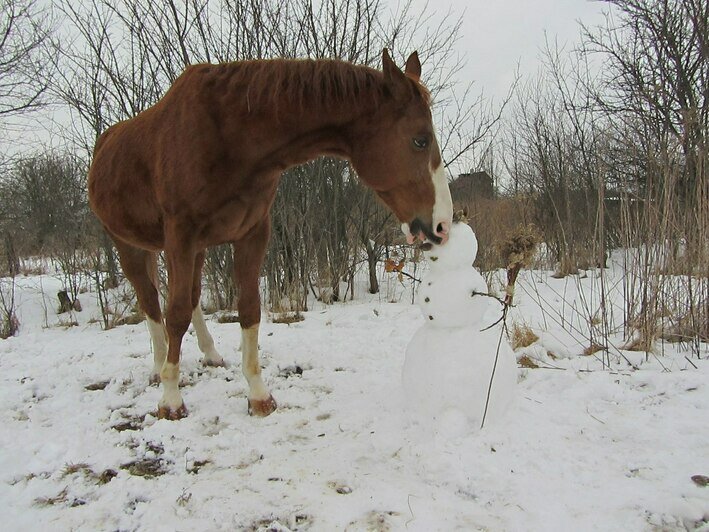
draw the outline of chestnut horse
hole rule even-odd
[[[151,383],[162,382],[163,392],[158,408],[159,418],[178,419],[187,413],[178,385],[181,339],[192,321],[205,365],[224,365],[206,327],[200,306],[201,272],[207,247],[225,243],[233,243],[235,277],[239,290],[238,310],[241,328],[242,369],[249,386],[249,412],[263,417],[273,412],[277,405],[263,382],[258,357],[258,334],[260,319],[259,277],[270,233],[269,212],[282,171],[325,154],[349,160],[361,180],[372,189],[397,216],[410,243],[416,237],[444,244],[451,223],[452,203],[433,126],[428,93],[420,82],[420,63],[416,52],[410,55],[403,73],[383,50],[383,71],[335,60],[261,60],[189,66],[155,106],[111,127],[98,138],[88,179],[90,205],[116,244],[124,274],[134,287],[140,307],[146,314],[154,355]],[[164,325],[158,297],[156,253],[164,249],[168,278],[168,296]]]

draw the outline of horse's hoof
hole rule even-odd
[[[157,415],[158,419],[177,420],[184,418],[188,415],[187,409],[183,403],[179,408],[175,409],[165,406],[159,406]]]
[[[206,357],[202,359],[202,365],[206,367],[226,367],[226,363],[222,357],[217,358],[219,359],[207,358]]]
[[[159,373],[154,373],[156,374],[151,374],[149,380],[149,385],[152,386],[157,386],[161,383],[161,379]]]
[[[249,415],[260,417],[265,417],[269,415],[276,410],[277,406],[276,402],[270,394],[267,399],[263,400],[259,400],[251,399],[248,400],[248,411]]]

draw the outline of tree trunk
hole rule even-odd
[[[368,243],[366,248],[368,265],[369,269],[369,294],[375,294],[379,292],[379,287],[377,271],[377,256],[373,247]]]

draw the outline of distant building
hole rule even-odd
[[[454,180],[449,183],[452,198],[454,203],[464,204],[476,199],[484,198],[491,199],[494,197],[493,179],[483,170],[478,172],[461,174]]]

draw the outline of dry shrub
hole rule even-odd
[[[536,227],[532,224],[523,225],[521,224],[509,231],[505,239],[501,241],[498,247],[500,255],[504,260],[506,268],[521,267],[528,267],[532,262],[538,245],[541,241],[541,236]]]
[[[221,324],[228,323],[239,323],[240,319],[237,312],[229,311],[226,311],[217,313],[216,321]]]
[[[516,281],[519,273],[521,269],[530,265],[536,253],[537,247],[541,240],[541,236],[535,226],[531,224],[520,225],[509,233],[505,239],[499,245],[499,250],[501,256],[505,262],[507,273],[507,285],[505,291],[506,292],[504,301],[506,305],[512,305],[513,301]]]
[[[288,324],[295,323],[305,320],[303,314],[298,311],[293,312],[289,312],[281,313],[272,317],[272,322],[279,324]]]
[[[605,347],[597,343],[593,343],[584,349],[582,354],[585,356],[590,356],[596,353],[597,352],[602,351],[606,348]]]
[[[535,369],[539,368],[539,365],[530,357],[526,355],[523,355],[518,361],[518,365],[521,367],[531,369]]]
[[[22,260],[20,268],[20,274],[26,277],[29,276],[35,276],[44,275],[48,273],[48,269],[43,259],[38,259],[38,261],[32,261]]]
[[[653,347],[654,341],[652,335],[648,336],[644,335],[637,335],[629,340],[622,348],[623,349],[629,351],[633,351],[644,352],[649,353],[653,351]]]
[[[114,326],[131,325],[136,325],[142,322],[146,319],[144,314],[140,311],[135,311],[127,315],[117,318],[113,323]]]
[[[462,203],[456,206],[467,210],[469,223],[475,232],[479,243],[476,265],[484,271],[507,267],[506,259],[500,254],[500,245],[516,227],[527,222],[530,218],[529,202],[525,196],[514,198],[503,197],[493,199],[485,198],[478,198]]]
[[[514,323],[512,327],[511,342],[513,350],[517,350],[521,348],[530,346],[540,339],[527,324],[522,324]]]
[[[705,303],[704,305],[698,305],[694,308],[691,308],[686,312],[675,317],[670,317],[670,323],[661,332],[660,337],[670,342],[689,342],[694,339],[698,339],[703,342],[709,342],[709,306]]]
[[[52,497],[39,497],[34,500],[34,504],[37,506],[53,506],[58,504],[62,504],[67,502],[68,490],[68,485],[56,495]]]

